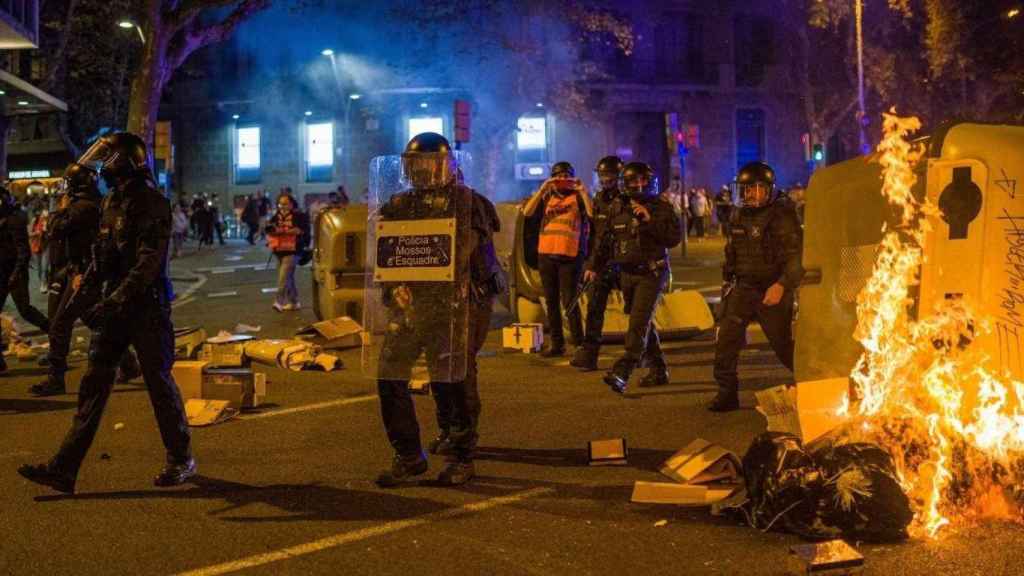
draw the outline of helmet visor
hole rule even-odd
[[[658,194],[658,179],[655,177],[649,177],[645,175],[637,175],[626,178],[622,178],[620,182],[621,190],[631,197],[638,198],[653,196]]]
[[[77,163],[89,169],[99,172],[104,164],[108,162],[114,155],[114,151],[105,138],[100,138],[88,149],[82,155],[77,161]]]
[[[740,185],[740,193],[744,207],[760,207],[766,205],[769,199],[771,192],[771,188],[768,184],[761,182],[755,182],[753,183]]]
[[[402,154],[402,178],[410,186],[416,188],[438,188],[448,185],[455,176],[455,162],[453,157],[446,153],[417,153]]]
[[[619,185],[619,174],[611,171],[594,171],[594,186],[600,190],[609,190]]]

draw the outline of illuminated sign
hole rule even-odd
[[[327,123],[307,124],[307,161],[310,166],[320,167],[325,166],[333,166],[334,159],[333,148],[333,122],[325,122]]]
[[[237,129],[237,166],[240,168],[260,168],[260,127],[246,127]]]
[[[427,132],[431,132],[444,135],[444,122],[442,117],[415,117],[408,120],[408,140],[419,134]]]
[[[31,171],[10,171],[9,174],[8,179],[13,180],[20,179],[43,178],[47,178],[51,177],[51,170],[33,170]]]
[[[546,134],[546,117],[522,117],[518,119],[517,146],[518,150],[542,149],[546,149],[547,145]]]

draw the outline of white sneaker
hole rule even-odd
[[[277,302],[274,302],[272,306],[274,310],[279,311],[277,312],[282,312],[287,309],[289,309],[285,306],[284,306]]]
[[[297,303],[291,304],[287,304],[283,306],[283,309],[287,311],[293,311],[300,310],[301,308],[301,303],[295,302]]]

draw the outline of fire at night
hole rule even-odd
[[[20,0],[0,3],[0,463],[0,574],[20,574],[594,574],[847,575],[1024,574],[1024,177],[1024,4],[1019,0],[541,0],[336,0]]]

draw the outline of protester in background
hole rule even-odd
[[[264,191],[261,190],[257,192],[256,200],[258,213],[258,220],[259,234],[261,239],[266,238],[266,231],[267,219],[269,215],[271,207],[271,204]]]
[[[299,210],[297,202],[290,194],[284,193],[279,196],[277,203],[277,210],[268,223],[266,229],[268,245],[278,260],[278,280],[277,293],[273,308],[279,312],[297,310],[301,309],[295,279],[295,270],[300,256],[304,251],[308,243],[309,229],[308,217]]]
[[[207,204],[210,212],[210,218],[212,222],[213,228],[218,240],[219,245],[223,246],[225,243],[223,236],[223,231],[224,223],[219,211],[218,198],[215,193]],[[212,243],[212,236],[211,238],[211,245]]]
[[[712,213],[713,199],[706,187],[700,187],[699,191],[704,201],[704,231],[705,235],[709,234],[712,229]]]
[[[693,228],[698,242],[701,242],[704,236],[705,220],[704,220],[707,210],[707,199],[700,189],[693,189],[690,199],[690,214],[693,220]]]
[[[541,354],[546,357],[562,356],[566,350],[563,329],[563,308],[567,310],[577,291],[586,254],[588,228],[594,214],[591,200],[583,183],[575,177],[574,167],[567,162],[558,162],[551,167],[551,178],[544,182],[523,207],[523,214],[528,218],[539,212],[542,216],[538,248],[540,273],[544,290],[548,324],[550,332],[550,344]],[[584,333],[580,309],[577,305],[567,317],[572,344],[576,346],[582,345]]]
[[[37,272],[37,280],[42,280],[45,275],[44,258],[46,250],[47,236],[47,226],[49,214],[47,208],[43,208],[37,212],[31,224],[29,233],[30,249],[34,259]],[[47,288],[44,281],[40,287],[42,292],[45,293]]]
[[[194,212],[192,216],[193,224],[198,231],[199,245],[200,250],[204,246],[212,246],[213,242],[214,224],[213,215],[210,209],[209,202],[203,197],[199,203],[193,203]]]
[[[172,258],[179,258],[189,227],[189,220],[181,204],[176,204],[173,209],[172,218],[172,231],[173,247]]]
[[[328,195],[328,206],[333,207],[348,207],[350,203],[350,200],[344,185],[339,185],[336,191],[332,192]]]
[[[249,195],[246,200],[241,217],[241,221],[247,226],[247,241],[250,245],[254,245],[256,236],[259,234],[260,226],[260,216],[257,196],[253,195]]]
[[[714,200],[715,213],[719,229],[719,234],[725,235],[727,226],[732,212],[733,206],[731,190],[727,185],[723,185],[717,194]]]

